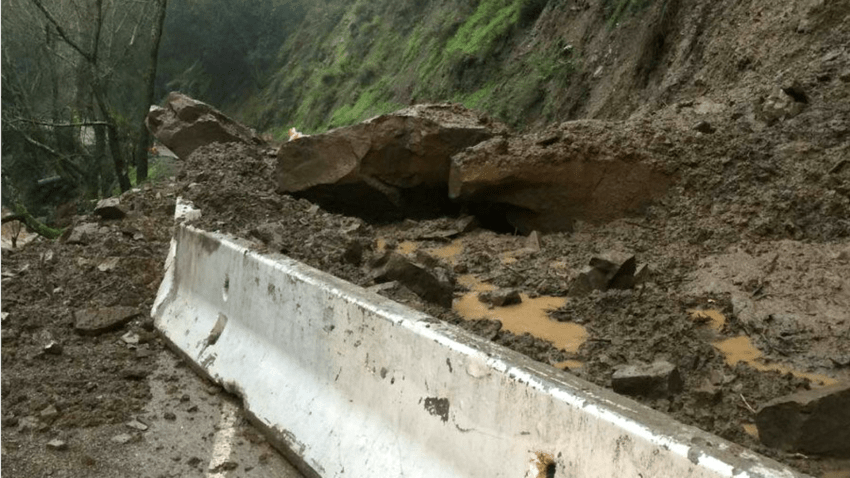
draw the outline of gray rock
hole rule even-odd
[[[455,226],[456,230],[460,233],[466,233],[470,232],[474,230],[478,227],[478,222],[476,216],[464,216],[455,221]]]
[[[583,297],[589,294],[595,289],[594,284],[600,282],[599,277],[602,274],[594,268],[588,268],[581,272],[571,285],[567,293],[569,297]]]
[[[83,224],[78,224],[72,227],[71,231],[67,238],[66,242],[69,244],[87,244],[100,234],[99,229],[101,228],[95,223],[81,223]]]
[[[98,335],[121,327],[142,313],[134,307],[108,307],[110,308],[88,309],[84,309],[78,310],[73,313],[75,321],[74,326],[76,331],[82,335]]]
[[[535,252],[539,252],[541,249],[540,235],[538,231],[532,231],[527,237],[525,241],[525,248],[531,251]]]
[[[230,118],[211,106],[177,92],[171,92],[167,98],[165,107],[153,107],[146,118],[146,125],[153,135],[184,161],[196,148],[216,142],[221,143],[231,143],[235,142],[259,146],[264,143],[254,131]]]
[[[128,380],[141,380],[146,378],[151,372],[151,371],[143,367],[132,367],[121,372],[121,377]]]
[[[717,130],[709,122],[705,121],[700,121],[693,129],[697,131],[706,134],[712,134]]]
[[[238,467],[238,463],[233,461],[229,461],[229,460],[217,465],[210,466],[209,471],[211,473],[222,473],[234,470]]]
[[[51,340],[48,344],[43,347],[44,353],[52,355],[61,355],[63,352],[63,346],[59,343]]]
[[[111,197],[100,200],[97,204],[93,212],[104,219],[111,220],[123,219],[127,216],[127,211],[125,207],[121,205],[119,197]]]
[[[607,285],[607,289],[630,289],[634,286],[635,280],[636,264],[636,260],[634,256],[631,256],[621,264],[609,281]]]
[[[756,422],[761,440],[765,445],[787,451],[811,454],[826,454],[850,458],[850,382],[796,393],[775,399],[762,406],[756,416]]]
[[[598,257],[593,257],[590,261],[590,266],[582,271],[574,281],[568,292],[569,297],[582,297],[595,290],[605,291],[611,289],[632,289],[636,284],[645,282],[648,278],[648,272],[646,265],[642,267],[638,275],[636,275],[636,260],[634,256],[630,256],[620,264]]]
[[[111,441],[120,444],[126,444],[131,442],[134,441],[135,437],[133,435],[125,433],[124,433],[117,435],[112,438]]]
[[[97,269],[102,272],[108,272],[113,270],[117,267],[120,262],[120,257],[111,257],[98,264]]]
[[[765,98],[756,106],[756,117],[769,125],[792,118],[800,114],[804,110],[807,105],[807,100],[805,94],[799,86],[795,83],[784,87],[777,87]]]
[[[651,279],[651,272],[647,264],[645,264],[635,273],[634,280],[634,284],[635,286],[649,282]]]
[[[452,305],[454,286],[449,273],[439,268],[435,268],[430,271],[413,263],[402,255],[389,251],[372,265],[376,270],[374,277],[375,282],[383,282],[396,281],[405,286],[423,299],[448,308]]]
[[[18,423],[18,432],[24,432],[39,429],[42,425],[40,421],[36,417],[32,416],[27,416],[20,419]]]
[[[148,430],[149,426],[137,419],[134,419],[126,423],[126,426],[140,431],[144,431]]]
[[[714,405],[720,401],[722,397],[722,390],[710,380],[706,379],[700,386],[693,391],[693,396],[698,406],[710,406]]]
[[[46,444],[48,449],[60,451],[65,450],[69,447],[65,441],[58,439],[52,439]]]
[[[361,241],[353,240],[348,242],[341,256],[342,261],[354,265],[360,265],[363,260],[363,256],[365,247]]]
[[[626,395],[638,395],[650,397],[667,397],[683,390],[683,381],[676,366],[666,361],[657,361],[651,364],[637,364],[624,366],[615,371],[612,377],[612,387],[615,392]]]
[[[387,282],[376,284],[367,288],[368,291],[380,294],[380,293],[392,290],[400,286],[400,284],[396,281]]]
[[[522,299],[519,292],[515,289],[497,289],[499,290],[483,292],[478,295],[478,299],[479,301],[494,307],[500,307],[522,303]]]
[[[121,340],[125,343],[129,345],[137,345],[140,339],[138,334],[132,331],[128,331],[128,332],[122,335]]]
[[[59,412],[55,406],[51,405],[43,409],[39,414],[39,418],[43,421],[48,423],[52,423],[59,416]]]

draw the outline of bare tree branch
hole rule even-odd
[[[90,63],[95,66],[97,64],[101,33],[103,24],[103,5],[102,0],[96,0],[97,17],[95,21],[95,31],[93,43],[93,50],[92,59]]]
[[[50,154],[55,157],[61,158],[63,155],[46,145],[34,139],[22,131],[18,130],[18,131],[27,142],[36,147]]]
[[[54,127],[73,127],[96,126],[109,126],[109,123],[101,121],[80,122],[76,123],[63,123],[47,122],[41,121],[25,118],[17,118],[13,121],[20,122],[25,122],[40,125]]]
[[[62,27],[58,22],[42,4],[41,0],[31,0],[47,19],[56,29],[65,42],[74,49],[89,62],[93,64],[95,61],[94,56],[85,51],[70,38]]]

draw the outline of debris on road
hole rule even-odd
[[[230,143],[235,142],[258,146],[264,143],[254,131],[230,118],[211,106],[177,92],[173,92],[168,95],[165,107],[153,107],[145,120],[148,128],[156,138],[176,154],[178,158],[185,160],[199,147],[213,143]]]
[[[126,423],[126,426],[140,431],[144,431],[148,430],[149,427],[138,419],[139,418],[136,418]]]
[[[492,291],[487,291],[483,292],[478,295],[478,300],[492,307],[502,307],[521,303],[522,299],[518,290],[514,289],[499,289]]]
[[[59,439],[53,439],[48,442],[46,446],[52,450],[60,451],[67,450],[68,447],[67,442]]]
[[[505,220],[522,233],[572,230],[576,221],[606,221],[634,211],[665,193],[671,181],[669,176],[651,165],[663,151],[652,152],[633,144],[634,138],[616,123],[592,120],[582,120],[553,125],[542,132],[510,137],[496,137],[464,150],[453,157],[449,180],[449,195],[453,200],[502,206]],[[556,139],[543,145],[539,143],[541,137]]]
[[[657,361],[650,364],[632,364],[623,366],[616,370],[612,377],[612,387],[615,392],[626,395],[637,395],[651,397],[668,397],[682,391],[684,382],[676,366],[666,361]]]
[[[353,125],[283,143],[279,149],[275,175],[278,191],[284,193],[298,193],[330,210],[339,210],[342,206],[365,215],[382,204],[400,209],[428,209],[441,203],[449,203],[445,193],[451,157],[462,150],[506,131],[506,126],[459,105],[437,104],[414,106]],[[424,188],[424,192],[420,199],[413,191]],[[437,195],[441,189],[442,199]]]
[[[850,382],[799,392],[772,400],[761,407],[756,416],[756,423],[761,441],[768,446],[788,451],[809,454],[825,454],[850,458]]]
[[[127,433],[123,433],[113,437],[110,441],[123,445],[129,443],[136,440],[135,436]]]
[[[122,205],[119,197],[111,197],[100,200],[97,204],[94,210],[95,214],[106,220],[119,220],[125,218],[127,214],[127,210],[125,206]]]
[[[394,281],[399,282],[425,300],[446,307],[451,307],[454,290],[453,278],[449,272],[444,269],[436,267],[429,270],[412,262],[402,255],[388,250],[384,255],[377,259],[372,265],[374,271],[374,280],[379,283]]]
[[[579,297],[584,296],[595,290],[604,291],[611,289],[630,289],[648,278],[648,269],[645,264],[636,274],[636,261],[634,256],[630,256],[619,264],[600,257],[593,257],[590,261],[590,265],[581,272],[571,285],[568,295],[572,297]]]
[[[76,332],[82,335],[99,335],[106,332],[120,328],[142,313],[135,307],[113,307],[94,309],[85,309],[74,311],[74,328]]]

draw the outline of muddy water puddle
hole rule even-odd
[[[545,296],[533,298],[521,293],[522,303],[508,306],[490,308],[478,299],[479,293],[495,290],[494,286],[482,282],[474,276],[467,275],[459,277],[459,283],[469,287],[470,291],[454,301],[453,309],[466,320],[489,319],[501,321],[503,328],[517,335],[528,333],[540,339],[551,342],[556,348],[564,350],[569,353],[576,353],[581,345],[586,341],[588,335],[585,328],[577,324],[555,321],[549,317],[548,311],[562,307],[566,302],[566,298]],[[575,367],[582,366],[580,362],[562,364]]]
[[[746,423],[742,425],[742,427],[745,433],[756,439],[759,439],[759,435],[757,426],[754,424],[750,423]]]
[[[742,335],[715,341],[711,344],[724,355],[726,363],[733,367],[741,361],[761,372],[776,371],[782,373],[791,373],[793,376],[810,380],[815,385],[825,386],[835,384],[837,380],[825,375],[801,371],[780,363],[767,363],[763,354],[752,342],[749,336]],[[692,319],[703,323],[712,330],[719,334],[727,322],[725,316],[717,310],[708,309],[706,310],[693,310],[689,311]]]
[[[460,255],[464,249],[463,241],[460,239],[456,239],[445,246],[437,248],[429,249],[428,252],[438,258],[447,261],[452,264],[457,264]]]
[[[395,246],[395,250],[400,253],[406,255],[412,254],[419,248],[419,244],[415,242],[411,241],[404,241],[399,243]],[[383,238],[378,238],[376,242],[376,248],[378,252],[383,252],[387,250],[388,246],[388,241]]]
[[[588,336],[586,329],[578,324],[559,322],[550,318],[547,312],[561,307],[567,302],[565,297],[544,296],[531,298],[526,294],[520,294],[522,299],[520,304],[498,307],[491,307],[477,299],[480,293],[495,290],[495,286],[483,282],[474,275],[458,276],[458,282],[468,288],[469,292],[454,300],[453,309],[458,315],[467,320],[488,319],[501,321],[503,329],[518,335],[528,333],[535,337],[549,342],[568,353],[577,353],[579,348],[586,340]],[[464,239],[457,238],[444,245],[429,247],[415,241],[404,241],[397,244],[394,249],[401,254],[412,256],[418,251],[422,251],[450,264],[457,264],[465,249]],[[497,256],[504,265],[518,262],[516,255],[524,252],[523,250],[503,252]],[[568,360],[553,365],[562,369],[579,369],[585,364],[576,360]],[[378,251],[385,251],[388,247],[388,240],[379,237],[376,245]]]

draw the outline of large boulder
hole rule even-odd
[[[337,202],[368,204],[363,191],[376,193],[398,207],[408,191],[417,188],[442,188],[444,198],[451,156],[465,148],[506,132],[506,127],[483,115],[453,104],[414,105],[391,114],[382,115],[352,126],[335,129],[321,135],[303,136],[283,144],[279,149],[276,176],[278,191],[284,193],[327,192],[312,198],[322,202],[322,197],[334,196]]]
[[[262,145],[262,141],[253,130],[233,120],[211,106],[177,92],[171,92],[164,107],[153,106],[146,119],[146,125],[153,135],[181,159],[186,159],[196,148],[215,142],[224,143],[239,142],[247,144]]]
[[[672,179],[653,165],[645,143],[652,140],[652,132],[634,129],[625,124],[590,120],[564,123],[541,132],[521,136],[492,138],[454,156],[449,177],[449,196],[456,200],[504,205],[507,222],[522,231],[559,231],[570,230],[575,220],[595,222],[611,220],[640,209],[644,204],[664,194]]]
[[[772,400],[761,407],[755,419],[761,441],[768,446],[794,452],[817,454],[826,454],[850,458],[850,383],[839,383],[830,386],[799,392]]]

